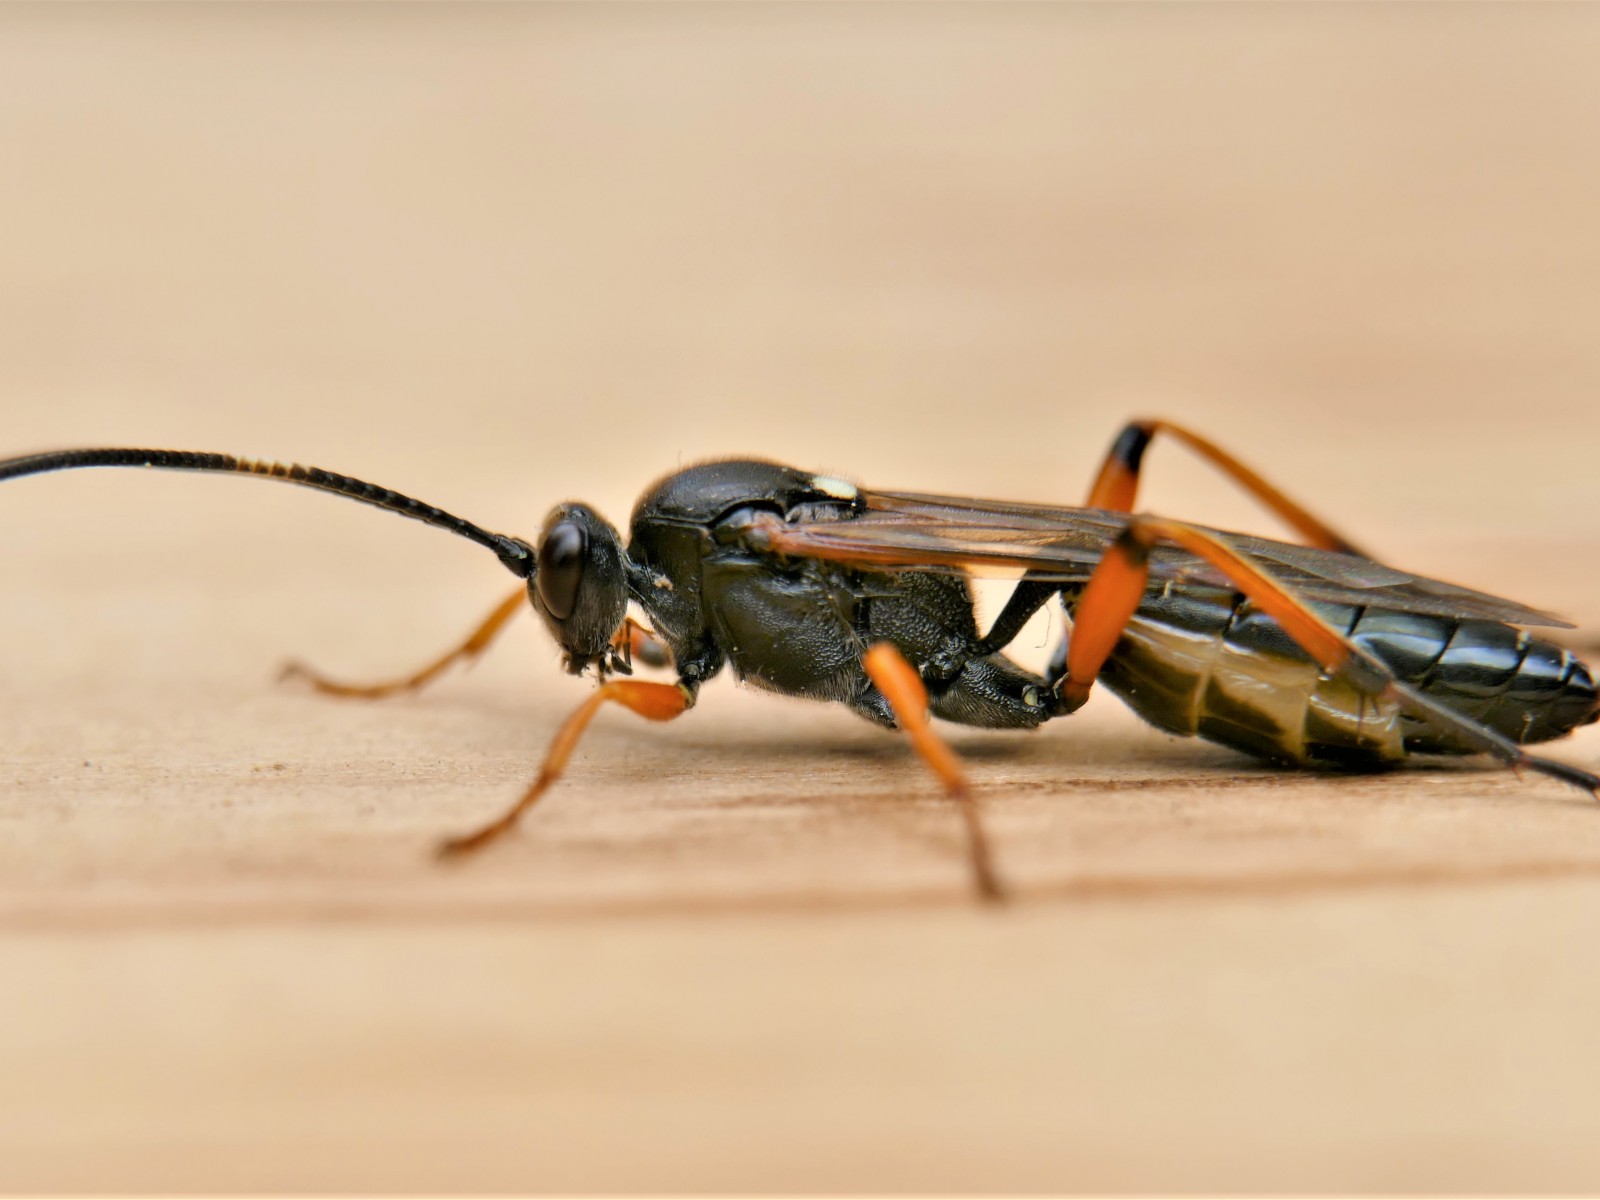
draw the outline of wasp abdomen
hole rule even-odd
[[[1345,682],[1327,677],[1274,620],[1237,594],[1214,589],[1187,589],[1147,595],[1101,674],[1101,679],[1143,718],[1173,733],[1200,736],[1276,762],[1350,769],[1377,769],[1400,762],[1408,753],[1461,754],[1475,751],[1402,712],[1396,703],[1363,696]],[[1522,744],[1553,739],[1600,716],[1600,693],[1588,668],[1564,649],[1505,624],[1336,604],[1314,604],[1326,622],[1377,654],[1403,681]]]
[[[1452,621],[1380,610],[1366,610],[1354,629],[1355,636],[1388,661],[1400,677],[1470,717],[1523,745],[1559,738],[1600,715],[1600,692],[1588,667],[1563,648],[1511,626],[1483,620]],[[1422,723],[1406,719],[1406,749],[1426,753],[1471,752]],[[1432,661],[1420,661],[1422,655],[1432,652]]]

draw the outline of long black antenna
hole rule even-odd
[[[533,575],[537,563],[530,545],[521,540],[494,533],[437,508],[394,491],[353,478],[313,467],[245,459],[214,453],[148,449],[117,449],[79,449],[37,454],[0,461],[0,481],[38,473],[86,467],[139,467],[160,469],[240,473],[277,479],[345,496],[450,531],[492,550],[511,573],[526,579]]]

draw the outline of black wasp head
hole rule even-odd
[[[616,528],[583,504],[569,503],[556,507],[547,518],[538,540],[535,570],[528,584],[533,604],[564,652],[566,668],[574,674],[582,673],[591,664],[606,662],[613,638],[623,624],[628,600],[623,548]]]

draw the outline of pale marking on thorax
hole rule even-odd
[[[812,485],[824,494],[842,500],[855,500],[859,495],[859,488],[848,481],[839,478],[819,475],[812,478]]]

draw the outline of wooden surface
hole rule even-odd
[[[1291,776],[1141,728],[1110,696],[1034,737],[959,732],[1016,904],[981,912],[966,897],[957,824],[904,746],[844,713],[717,684],[672,728],[606,714],[529,828],[484,859],[441,870],[426,851],[514,797],[583,688],[528,618],[476,669],[387,705],[334,704],[272,680],[291,653],[356,679],[412,668],[463,631],[504,593],[504,572],[469,544],[334,500],[256,481],[95,472],[0,487],[0,1188],[34,1190],[1599,1190],[1600,811],[1573,791],[1468,764],[1371,779]],[[620,522],[649,479],[696,457],[753,451],[891,486],[1074,502],[1123,417],[1161,412],[1210,432],[1395,564],[1515,596],[1600,630],[1600,323],[1599,10],[1591,7],[104,9],[0,9],[0,407],[6,453],[88,443],[173,445],[314,462],[412,492],[492,527],[531,536],[551,502],[582,495]],[[1274,528],[1174,449],[1153,452],[1149,506],[1230,527]],[[1554,752],[1593,765],[1594,730]]]

